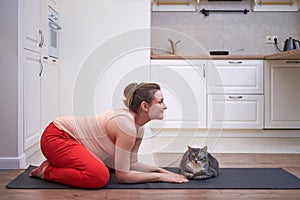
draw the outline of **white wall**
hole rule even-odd
[[[0,111],[0,125],[1,129],[0,134],[0,168],[9,168],[12,166],[16,168],[23,166],[25,162],[25,157],[23,153],[23,134],[21,124],[22,126],[22,117],[18,114],[22,113],[22,98],[18,98],[22,92],[22,79],[20,79],[22,72],[18,67],[20,47],[18,40],[19,25],[18,20],[19,17],[18,12],[18,4],[19,0],[1,0],[0,3],[0,52],[0,92],[1,96]]]
[[[93,66],[106,67],[101,65],[110,62],[106,58],[110,56],[113,58],[118,56],[118,52],[123,53],[131,43],[126,43],[122,38],[122,34],[131,31],[142,28],[150,28],[150,0],[128,0],[124,1],[116,0],[103,1],[95,0],[64,0],[60,2],[60,14],[61,24],[63,28],[60,35],[60,47],[61,87],[61,115],[73,115],[73,97],[78,76],[87,65]],[[134,58],[125,58],[124,62],[120,63],[122,68],[132,65],[139,65],[148,64],[150,60],[149,56],[150,52],[148,49],[138,53],[139,56]],[[90,78],[94,80],[86,80],[86,90],[93,89],[88,87],[99,87],[99,81],[96,77]],[[142,45],[150,45],[150,36],[143,32],[140,36]],[[103,58],[101,54],[105,45],[107,49],[107,55]],[[112,85],[105,83],[105,88],[114,88]],[[100,110],[108,108],[110,104],[106,104]],[[109,76],[114,77],[113,71]],[[101,98],[106,98],[103,94]],[[116,38],[111,40],[112,36]]]

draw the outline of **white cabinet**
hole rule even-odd
[[[40,0],[24,0],[23,3],[23,36],[24,48],[39,52],[40,50],[39,44],[41,44],[42,40],[42,32],[40,28],[41,10],[40,12],[41,2]]]
[[[240,128],[255,129],[263,129],[263,123],[264,98],[263,93],[263,60],[214,60],[209,62],[207,69],[208,112],[207,113],[208,118],[207,125],[208,128],[221,128],[236,129]]]
[[[55,11],[59,12],[59,0],[48,0],[49,7],[50,5]],[[45,2],[47,2],[46,0]]]
[[[259,128],[259,129],[263,128],[263,95],[208,95],[208,122],[212,123],[207,125],[208,127],[217,128],[242,128],[240,129],[247,128]]]
[[[27,50],[24,50],[23,66],[24,68],[24,126],[24,149],[27,149],[39,141],[41,130],[40,132],[41,124],[41,119],[40,112],[41,114],[40,91],[41,91],[40,84],[40,74],[41,70],[40,55],[39,53]]]
[[[43,70],[41,74],[41,128],[44,129],[51,121],[59,116],[59,67],[58,62],[56,59],[50,58],[48,59],[43,61]]]
[[[265,87],[265,94],[266,98],[265,105],[265,128],[276,129],[276,128],[283,129],[300,129],[300,108],[299,104],[300,100],[300,60],[266,60]]]
[[[48,1],[32,0],[25,0],[20,2],[21,12],[24,17],[21,22],[23,30],[22,40],[24,45],[22,50],[24,56],[22,69],[23,67],[24,88],[23,86],[24,94],[24,151],[25,151],[37,144],[40,138],[42,129],[51,119],[58,116],[59,102],[58,94],[59,92],[58,83],[59,85],[58,77],[58,65],[51,63],[53,61],[48,59],[48,49],[47,45],[48,27]]]
[[[217,94],[229,93],[254,94],[263,94],[263,60],[214,60],[209,62],[209,66],[207,69],[207,73],[208,93]]]
[[[157,128],[157,127],[172,128],[206,128],[206,93],[205,74],[206,60],[151,60],[151,81],[159,83],[164,96],[164,100],[167,106],[167,110],[165,112],[164,120],[162,121],[152,122],[151,126]]]
[[[23,6],[23,40],[24,48],[27,49],[34,51],[40,52],[41,51],[41,47],[46,48],[47,42],[48,17],[48,6],[47,1],[33,0],[24,0],[23,2],[22,0]]]

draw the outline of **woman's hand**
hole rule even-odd
[[[171,172],[169,173],[161,173],[160,176],[160,181],[165,182],[180,183],[187,183],[188,181],[188,180],[185,176],[178,174],[176,174]]]
[[[187,183],[188,181],[188,179],[184,176],[180,174],[177,174],[167,170],[160,168],[159,169],[159,173],[163,174],[162,175],[162,178],[166,180],[167,181],[161,180],[165,182],[184,183]]]

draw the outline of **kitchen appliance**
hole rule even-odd
[[[59,24],[59,15],[53,8],[49,6],[48,9],[48,23],[49,29],[48,38],[48,54],[50,57],[59,58],[59,31],[62,29],[60,25]]]
[[[286,42],[285,40],[283,51],[287,51],[291,50],[296,49],[296,42],[300,42],[296,40],[291,37],[290,36],[287,40],[286,38]]]
[[[218,51],[210,51],[210,55],[229,55],[229,51],[225,51],[222,50]]]
[[[292,50],[297,49],[296,43],[298,42],[299,44],[298,43],[298,48],[300,48],[300,41],[292,38],[293,37],[289,37],[289,38],[285,40],[283,50],[282,50],[278,47],[278,43],[277,39],[275,40],[274,38],[274,43],[278,50],[282,52]]]

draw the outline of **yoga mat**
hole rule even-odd
[[[210,179],[202,180],[190,180],[189,183],[182,184],[158,182],[152,183],[130,184],[118,184],[114,173],[112,173],[109,183],[104,187],[108,189],[300,189],[300,179],[281,168],[221,168],[219,176]],[[30,178],[28,175],[32,169],[36,168],[36,166],[30,166],[26,170],[6,185],[7,188],[12,189],[69,189],[75,187],[72,187],[35,178]],[[178,174],[179,169],[177,168],[165,168]]]

